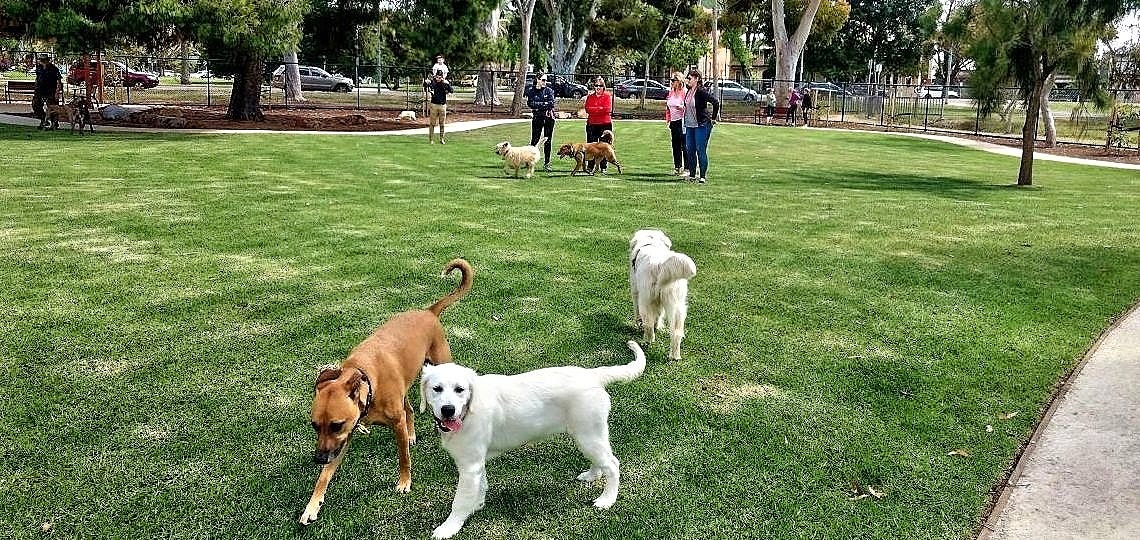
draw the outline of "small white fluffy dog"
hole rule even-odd
[[[590,469],[578,475],[578,480],[589,482],[601,477],[606,479],[605,491],[593,502],[597,508],[606,509],[615,504],[620,482],[619,464],[610,447],[608,419],[611,402],[605,386],[615,381],[628,382],[641,375],[646,365],[645,354],[635,341],[627,342],[636,359],[630,364],[589,369],[573,366],[546,368],[516,375],[478,375],[471,369],[452,363],[433,366],[425,362],[421,377],[421,412],[429,405],[441,436],[442,447],[453,457],[459,473],[459,481],[449,518],[432,532],[435,539],[449,538],[457,533],[471,514],[484,506],[487,485],[485,461],[534,439],[560,433],[570,433],[580,451],[592,462]]]
[[[654,229],[644,229],[636,232],[630,240],[630,290],[638,322],[642,325],[646,342],[651,343],[655,341],[657,329],[664,329],[663,321],[667,321],[671,339],[669,359],[681,359],[680,345],[683,338],[687,309],[688,280],[696,275],[696,265],[690,256],[671,250],[671,241],[664,232]]]
[[[517,147],[511,145],[509,141],[504,141],[495,146],[493,150],[496,154],[500,155],[504,162],[504,169],[507,174],[513,170],[516,179],[521,168],[527,168],[525,178],[531,178],[537,163],[542,155],[542,147],[547,138],[541,136],[536,145],[532,145]]]
[[[401,111],[397,117],[397,120],[402,122],[409,121],[416,121],[416,112],[411,110],[405,110]]]

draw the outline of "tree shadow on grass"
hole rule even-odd
[[[868,171],[854,171],[849,170],[828,172],[820,171],[806,172],[788,181],[800,184],[812,184],[837,188],[870,191],[906,191],[921,192],[944,197],[960,198],[974,196],[989,192],[1018,187],[1013,184],[996,184],[983,181],[940,175],[893,174]]]

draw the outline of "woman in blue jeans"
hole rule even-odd
[[[719,100],[702,85],[701,74],[696,70],[690,70],[685,81],[689,89],[686,93],[683,124],[685,131],[685,161],[689,177],[702,184],[706,183],[708,165],[707,148],[713,126],[720,110]],[[709,103],[713,104],[711,114],[708,109]],[[696,174],[699,165],[699,176]]]

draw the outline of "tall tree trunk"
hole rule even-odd
[[[1047,78],[1044,84],[1041,97],[1040,105],[1041,109],[1040,116],[1045,133],[1045,146],[1051,148],[1056,147],[1057,137],[1056,126],[1050,106],[1049,96],[1055,84],[1055,72]]]
[[[1022,186],[1032,185],[1033,166],[1035,143],[1037,132],[1037,123],[1040,112],[1041,96],[1045,81],[1042,77],[1038,77],[1030,94],[1022,132],[1023,137],[1022,144],[1022,153],[1017,185]]]
[[[235,74],[226,117],[231,120],[240,121],[263,120],[264,117],[260,109],[260,102],[262,81],[263,61],[259,55],[247,52],[238,54],[235,59],[238,69]]]
[[[568,24],[564,19],[559,3],[555,0],[543,0],[543,4],[552,20],[552,49],[547,58],[553,72],[567,76],[573,74],[586,48],[586,36],[588,32],[589,22],[596,18],[598,0],[591,0],[588,15],[586,21],[581,21],[579,33],[575,36],[575,20],[570,20]]]
[[[476,105],[495,106],[502,104],[497,92],[494,76],[494,63],[488,61],[481,64],[476,86],[474,102]],[[500,23],[501,15],[501,9],[497,7],[491,11],[483,25],[483,32],[486,37],[493,39],[499,39],[501,31]]]
[[[649,68],[651,60],[670,33],[674,20],[681,4],[681,0],[674,1],[674,10],[660,39],[646,57],[645,66],[645,70],[643,76],[645,80],[649,80]],[[646,92],[649,84],[644,84],[640,94],[639,109],[644,110],[645,106]]]
[[[531,35],[531,25],[535,3],[535,0],[523,0],[520,4],[519,9],[522,32],[520,63],[518,70],[511,110],[511,116],[520,116],[524,103],[523,97],[526,81],[526,73],[529,63],[529,59]]]
[[[774,86],[780,103],[784,103],[789,92],[796,74],[795,70],[800,56],[806,44],[814,18],[818,10],[821,0],[809,0],[795,32],[789,37],[785,24],[785,0],[771,0],[772,20],[776,57],[776,70]]]
[[[290,51],[283,54],[283,62],[285,67],[283,75],[283,82],[285,97],[287,101],[293,101],[302,102],[306,100],[302,94],[301,82],[299,72],[299,63],[297,51]]]
[[[179,34],[180,61],[180,84],[185,85],[190,84],[189,75],[188,45],[185,37]]]

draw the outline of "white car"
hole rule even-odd
[[[759,94],[755,91],[747,88],[734,81],[722,80],[718,80],[717,85],[720,90],[721,99],[728,101],[739,101],[754,102],[758,100]],[[711,81],[706,81],[706,87],[712,92]]]
[[[941,86],[931,86],[929,87],[917,87],[915,90],[915,95],[920,98],[927,99],[940,99],[944,97],[949,98],[959,98],[959,93],[953,90],[946,90]],[[945,92],[945,96],[943,96],[944,90]]]

